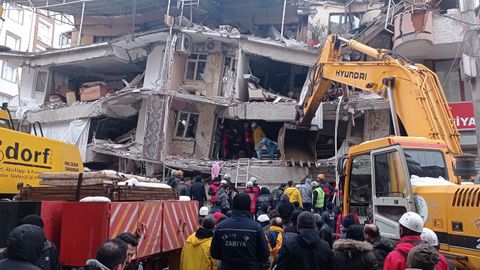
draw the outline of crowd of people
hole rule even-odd
[[[292,180],[271,191],[265,187],[260,187],[256,178],[252,177],[243,192],[233,191],[229,175],[214,180],[207,189],[210,197],[210,207],[202,206],[199,213],[200,228],[188,238],[182,252],[181,263],[181,270],[209,270],[213,269],[230,270],[254,270],[335,269],[339,270],[366,269],[402,270],[407,269],[441,270],[454,269],[453,265],[449,265],[444,255],[438,252],[439,248],[438,238],[432,230],[425,228],[423,220],[417,213],[407,212],[399,219],[401,239],[398,243],[382,236],[379,227],[372,222],[361,224],[357,215],[353,214],[343,216],[339,208],[332,203],[335,191],[334,184],[325,181],[325,175],[319,174],[314,182],[309,176],[296,185]]]
[[[261,152],[263,147],[266,147],[268,156],[272,159],[278,146],[276,142],[268,138],[260,125],[256,122],[244,122],[242,130],[234,127],[226,127],[223,123],[219,123],[217,129],[215,130],[214,143],[213,158],[217,160],[222,160],[244,158],[261,158]]]
[[[214,179],[206,191],[200,177],[192,185],[188,184],[189,197],[199,202],[199,228],[187,238],[181,254],[180,263],[180,270],[292,270],[296,269],[311,270],[334,269],[338,270],[365,269],[403,270],[408,269],[439,270],[454,269],[439,251],[439,242],[435,233],[424,226],[423,219],[415,212],[406,212],[399,220],[401,239],[395,244],[392,240],[382,237],[379,227],[373,223],[360,224],[358,216],[352,213],[344,217],[339,208],[333,205],[332,200],[335,194],[335,186],[325,181],[324,174],[318,174],[316,182],[308,177],[295,186],[292,180],[271,191],[265,187],[260,187],[256,178],[252,176],[244,191],[237,190],[229,179],[229,175]],[[29,215],[20,220],[18,227],[14,228],[9,236],[6,250],[0,253],[0,270],[60,270],[61,266],[57,249],[44,235],[42,218],[37,215]],[[135,260],[136,250],[139,244],[139,239],[131,233],[125,232],[105,242],[98,248],[95,258],[87,260],[82,270],[136,270],[140,269]],[[176,188],[182,190],[185,182],[182,171],[174,173],[173,182],[177,181]],[[206,193],[210,194],[210,203],[208,203]]]

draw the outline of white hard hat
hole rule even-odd
[[[199,215],[202,216],[207,216],[209,211],[208,207],[206,206],[202,206],[199,211]]]
[[[257,221],[262,223],[264,222],[268,222],[270,219],[268,215],[266,214],[262,214],[258,216]]]
[[[317,181],[313,181],[312,183],[311,181],[311,186],[314,187],[320,186],[319,185]]]
[[[400,224],[402,225],[406,228],[416,232],[421,233],[423,232],[423,227],[424,223],[422,217],[418,214],[414,212],[405,212],[401,217],[399,221]]]
[[[256,122],[252,122],[251,125],[252,129],[253,128],[257,126],[257,123]]]
[[[439,245],[438,238],[435,232],[432,230],[428,228],[423,228],[423,231],[421,235],[422,240],[426,242],[429,245],[435,247]]]
[[[223,178],[226,179],[230,179],[231,177],[232,176],[228,173],[224,174]]]
[[[255,177],[251,177],[249,181],[253,182],[251,183],[256,183],[257,182],[257,178]]]
[[[222,185],[227,184],[229,183],[225,180],[221,180],[220,184]]]
[[[252,181],[248,181],[246,185],[248,187],[253,187],[253,182]]]

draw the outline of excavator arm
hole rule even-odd
[[[391,56],[388,51],[377,50],[353,40],[348,40],[329,34],[324,48],[316,63],[310,92],[306,94],[298,109],[295,129],[308,128],[323,98],[334,82],[351,86],[369,92],[383,95],[391,104],[395,135],[400,135],[400,127],[396,120],[398,116],[408,136],[416,136],[444,140],[451,154],[458,154],[462,153],[459,140],[459,134],[455,125],[439,80],[436,74],[421,64],[415,64]],[[374,59],[374,61],[349,62],[340,60],[342,44],[346,44],[352,49],[367,55]],[[281,136],[286,146],[290,145],[288,135],[288,127]],[[315,157],[307,154],[303,156],[303,160],[315,159]],[[284,151],[292,149],[280,146]],[[289,157],[290,153],[282,153]]]

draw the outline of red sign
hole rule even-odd
[[[450,103],[449,105],[456,125],[459,130],[471,129],[475,129],[476,125],[475,126],[474,110],[473,103],[471,102],[468,102],[464,103]]]

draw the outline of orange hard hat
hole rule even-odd
[[[323,174],[319,174],[318,173],[317,178],[323,180],[325,179],[325,175]]]

